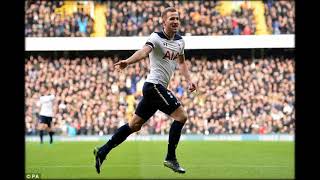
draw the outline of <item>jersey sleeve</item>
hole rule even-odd
[[[157,34],[156,33],[152,33],[149,37],[146,43],[145,44],[149,46],[153,49],[157,46]]]

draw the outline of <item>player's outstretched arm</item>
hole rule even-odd
[[[147,45],[143,45],[145,46],[141,49],[135,52],[132,56],[125,60],[122,60],[114,64],[114,66],[116,69],[120,69],[121,70],[127,67],[128,65],[133,64],[139,61],[148,56],[148,55],[152,50],[153,49],[149,46]]]
[[[185,77],[188,83],[188,90],[191,92],[195,91],[197,88],[195,84],[195,83],[192,82],[191,79],[187,65],[185,61],[185,58],[184,53],[183,55],[179,55],[179,59],[178,62],[179,60],[180,70],[181,74]]]

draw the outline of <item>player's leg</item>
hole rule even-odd
[[[159,109],[163,112],[171,116],[174,120],[174,121],[171,125],[169,132],[169,137],[167,151],[167,155],[164,162],[164,165],[170,168],[176,172],[183,173],[185,173],[185,170],[181,167],[177,161],[176,154],[176,149],[180,139],[181,133],[181,131],[187,119],[187,114],[184,110],[180,103],[174,95],[170,91],[166,89],[162,86],[158,86],[159,93],[162,97],[164,102],[165,102]]]
[[[143,97],[141,101],[140,101],[138,105],[135,113],[132,119],[126,124],[119,128],[111,138],[106,144],[99,148],[95,148],[94,150],[94,154],[96,159],[96,164],[95,166],[98,173],[100,173],[100,167],[102,163],[105,159],[108,154],[111,150],[112,149],[120,144],[131,134],[135,132],[140,130],[142,125],[157,111],[157,106],[153,105],[152,101],[148,101],[148,98]],[[146,91],[146,88],[144,88],[144,91]],[[146,94],[148,94],[147,91]]]
[[[132,119],[129,122],[118,129],[108,142],[101,147],[100,148],[96,147],[93,152],[95,156],[95,166],[97,173],[100,173],[100,168],[103,162],[108,154],[112,149],[120,144],[124,141],[125,141],[128,136],[134,132],[138,131],[142,128],[141,127],[145,121],[142,118],[135,114]]]
[[[47,126],[46,122],[45,117],[40,115],[39,118],[39,128],[38,126],[39,130],[40,142],[42,145],[43,141],[44,131],[46,130]]]
[[[98,152],[99,156],[103,159],[105,159],[106,156],[111,150],[112,149],[120,144],[131,134],[141,129],[141,127],[145,121],[142,118],[135,114],[131,120],[127,123],[118,129],[117,130],[107,143],[100,147]]]
[[[39,129],[40,143],[43,144],[43,139],[44,131],[46,128],[46,124],[45,123],[41,123],[40,121],[39,125]]]
[[[48,119],[47,126],[48,128],[47,129],[50,139],[50,144],[54,143],[53,142],[53,136],[54,132],[52,126],[52,119],[50,116]]]
[[[170,168],[174,171],[180,173],[184,173],[186,172],[185,169],[180,166],[177,160],[176,155],[176,149],[180,139],[181,133],[181,131],[187,119],[187,115],[182,106],[180,106],[170,115],[174,120],[174,121],[171,125],[169,133],[169,140],[167,150],[167,155],[165,159],[164,164],[165,166]]]
[[[180,106],[172,113],[170,115],[174,120],[172,124],[171,125],[169,133],[169,139],[167,155],[166,160],[176,160],[176,155],[175,151],[179,142],[181,134],[181,131],[187,119],[187,114],[184,110],[182,106]]]
[[[152,88],[154,84],[150,83],[145,83],[143,87],[143,96],[137,107],[134,115],[132,119],[126,124],[119,128],[107,143],[100,148],[99,149],[98,153],[101,158],[105,159],[106,155],[110,152],[110,150],[118,145],[124,141],[130,134],[134,132],[139,131],[144,122],[146,122],[157,110],[158,106],[153,101],[153,96],[152,96],[154,93]]]

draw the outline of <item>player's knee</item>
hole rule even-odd
[[[141,129],[142,123],[138,122],[140,121],[133,120],[131,121],[130,121],[128,125],[129,125],[130,129],[134,132],[139,131]]]
[[[45,126],[42,124],[39,125],[39,130],[45,130]]]
[[[184,114],[182,117],[182,121],[184,124],[187,120],[188,119],[187,114]]]
[[[134,123],[130,125],[129,123],[129,125],[130,129],[134,132],[136,132],[140,130],[142,126],[143,125],[138,123]]]
[[[182,113],[179,118],[178,121],[182,123],[185,123],[186,122],[188,118],[186,113]]]
[[[138,116],[137,115],[133,115],[135,116],[130,120],[129,121],[128,126],[129,124],[130,129],[134,132],[139,131],[141,128],[144,122],[144,120]]]

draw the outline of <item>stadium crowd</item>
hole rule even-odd
[[[253,8],[243,3],[233,10],[230,15],[222,15],[218,9],[219,1],[143,1],[140,0],[136,1],[111,1],[103,2],[107,6],[106,19],[107,23],[106,28],[106,36],[148,36],[154,31],[161,31],[161,11],[169,5],[177,8],[179,12],[181,20],[181,25],[180,34],[184,36],[195,35],[251,35],[256,33],[256,21],[253,14]],[[71,15],[67,15],[63,16],[59,13],[55,12],[56,8],[60,7],[65,3],[62,1],[26,1],[25,25],[25,37],[88,37],[92,35],[94,22],[93,18],[79,9]],[[294,1],[278,1],[268,0],[264,1],[265,7],[265,15],[268,28],[271,29],[273,34],[293,34],[295,27],[294,18],[295,20],[295,5]]]
[[[278,1],[268,0],[265,4],[265,14],[267,25],[269,29],[272,29],[272,34],[294,34],[295,32],[295,2],[293,1]]]
[[[75,12],[71,15],[65,15],[63,17],[60,13],[56,13],[55,10],[63,5],[63,1],[25,1],[25,5],[26,9],[25,14],[25,36],[28,37],[89,37],[93,32],[93,18],[91,17],[81,9]]]
[[[266,57],[262,59],[246,59],[239,56],[229,59],[222,59],[192,58],[187,60],[193,80],[197,82],[198,88],[197,93],[188,93],[185,89],[186,81],[177,69],[169,86],[188,112],[189,119],[183,129],[183,134],[240,134],[244,133],[255,134],[288,133],[293,134],[295,127],[295,88],[294,59],[282,57]],[[101,58],[95,57],[90,57],[70,59],[61,57],[57,59],[38,56],[28,56],[25,60],[25,111],[26,135],[37,135],[38,115],[38,102],[40,89],[44,86],[51,88],[56,97],[53,122],[53,126],[57,134],[68,135],[100,135],[111,134],[128,120],[134,112],[135,108],[141,97],[142,86],[148,72],[149,62],[147,58],[136,64],[130,66],[121,72],[114,70],[113,63],[119,61],[118,56]],[[171,122],[166,115],[158,111],[142,128],[137,134],[168,134]]]
[[[253,10],[242,5],[238,11],[233,11],[230,16],[222,16],[218,11],[216,7],[219,2],[211,1],[138,1],[134,2],[128,1],[116,2],[118,1],[111,1],[109,10],[112,12],[106,14],[107,24],[107,36],[147,36],[154,31],[161,31],[161,13],[168,5],[176,7],[179,12],[181,24],[180,33],[182,35],[245,35],[254,34],[255,30],[255,24],[253,18]]]

